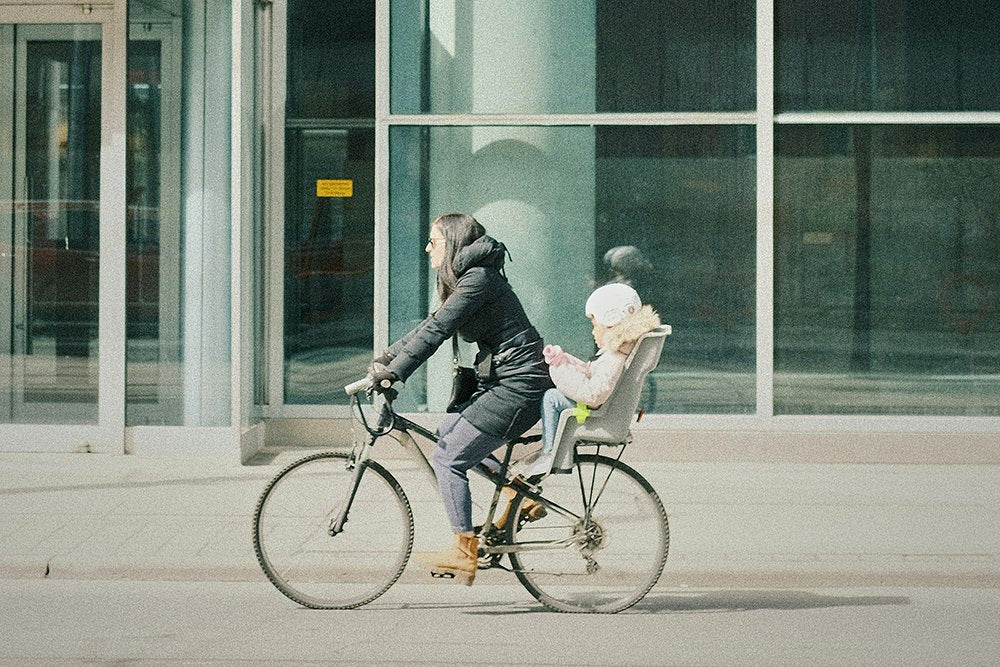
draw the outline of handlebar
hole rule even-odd
[[[393,429],[395,415],[392,411],[391,404],[397,394],[388,381],[383,381],[383,387],[379,392],[379,396],[373,396],[373,381],[370,374],[349,384],[344,387],[345,393],[353,398],[357,417],[369,434],[376,438],[386,435]],[[375,426],[371,426],[361,407],[361,401],[359,395],[362,391],[371,396],[378,416],[375,422]]]
[[[372,385],[372,380],[371,376],[365,376],[365,377],[349,384],[343,388],[348,396],[352,396],[362,391],[367,391],[371,389]]]
[[[352,396],[363,390],[370,393],[373,388],[373,379],[370,371],[365,377],[349,384],[344,387],[346,394]],[[388,379],[380,381],[381,387],[387,394],[390,389],[392,384]],[[385,367],[377,363],[373,365],[378,370],[384,370]]]

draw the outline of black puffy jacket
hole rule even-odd
[[[528,319],[520,302],[502,272],[506,248],[490,236],[483,236],[455,254],[453,268],[458,279],[456,289],[434,313],[388,349],[387,353],[391,360],[387,367],[404,381],[442,345],[457,332],[465,341],[478,343],[476,366],[479,379],[477,392],[461,411],[463,416],[481,431],[506,438],[516,438],[537,422],[540,416],[540,400],[545,390],[553,386],[542,353],[543,341]]]

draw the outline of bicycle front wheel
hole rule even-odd
[[[642,599],[657,581],[666,561],[669,545],[668,517],[656,492],[642,476],[621,461],[598,455],[578,455],[571,475],[549,475],[543,482],[542,496],[559,507],[549,507],[546,516],[533,522],[521,521],[510,523],[508,541],[518,548],[509,555],[517,577],[532,596],[551,609],[567,612],[613,613],[626,609]],[[519,495],[513,502],[520,504],[525,498]]]
[[[414,527],[411,507],[401,487],[388,471],[374,461],[367,462],[350,506],[348,517],[341,532],[331,536],[331,526],[351,496],[355,467],[346,454],[328,452],[309,456],[291,464],[279,473],[264,490],[257,504],[253,527],[254,545],[259,563],[270,581],[287,597],[307,607],[323,609],[353,608],[374,600],[388,589],[402,573],[412,548]]]

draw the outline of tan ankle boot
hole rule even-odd
[[[545,507],[536,501],[526,497],[522,502],[520,507],[519,516],[530,522],[540,519],[547,515],[547,511]],[[504,530],[512,517],[513,511],[512,502],[516,492],[508,487],[504,487],[502,491],[504,495],[508,497],[508,503],[502,515],[494,522],[494,526],[499,530]]]
[[[432,576],[436,578],[453,579],[457,582],[469,586],[473,583],[478,566],[478,538],[461,534],[456,534],[456,542],[454,547],[450,550],[432,553],[417,554],[417,559],[423,564],[430,569]]]

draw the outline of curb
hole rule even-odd
[[[672,563],[669,559],[656,588],[712,588],[735,589],[784,588],[892,588],[911,587],[1000,588],[1000,567],[966,563],[916,564],[906,567],[899,563],[869,563],[860,568],[857,562],[834,561],[797,568],[787,563],[696,564]],[[119,562],[110,561],[82,562],[59,556],[46,560],[34,557],[10,558],[0,565],[0,579],[37,579],[167,581],[268,582],[252,555],[240,563],[214,564],[199,561]],[[479,572],[476,582],[480,585],[502,585],[516,583],[515,575],[501,570]],[[427,579],[412,557],[398,583],[437,585]]]

